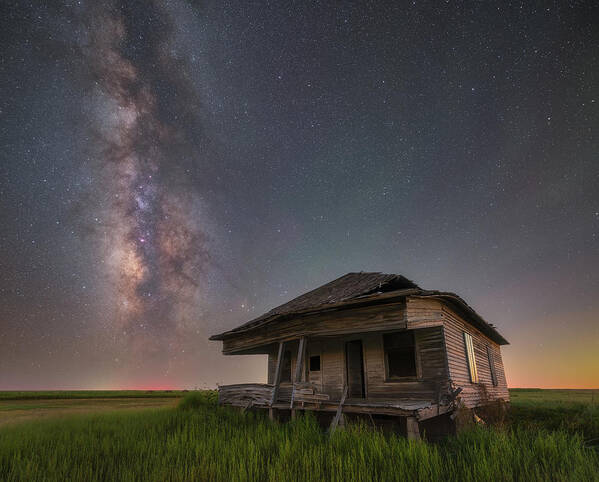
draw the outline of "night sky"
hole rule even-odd
[[[403,274],[425,288],[457,292],[512,343],[502,349],[510,386],[561,387],[599,387],[599,9],[591,2],[472,2],[377,2],[87,1],[3,1],[0,9],[0,389],[147,388],[189,388],[265,379],[264,357],[224,357],[208,336],[234,327],[302,293],[351,271],[378,271]]]

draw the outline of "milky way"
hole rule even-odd
[[[211,266],[209,238],[198,195],[185,178],[184,157],[200,156],[195,143],[186,137],[182,122],[189,121],[194,98],[192,91],[185,88],[181,63],[174,63],[168,52],[168,23],[168,14],[149,3],[148,24],[142,17],[135,27],[125,21],[127,12],[121,7],[103,5],[86,12],[82,22],[87,28],[80,45],[84,61],[91,69],[90,111],[93,121],[96,151],[89,167],[94,174],[96,184],[103,196],[96,234],[101,234],[106,257],[105,272],[112,290],[115,309],[113,324],[115,338],[129,350],[130,358],[138,364],[158,363],[166,366],[185,338],[196,326],[201,313],[202,279]],[[166,108],[160,94],[176,89],[177,95],[185,95],[184,100]],[[138,44],[139,51],[126,52],[135,42],[132,38],[152,38]],[[168,117],[162,109],[179,109],[178,115]],[[153,80],[160,79],[161,86]]]

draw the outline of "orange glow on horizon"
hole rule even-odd
[[[177,388],[172,385],[164,384],[142,384],[140,385],[125,386],[118,389],[119,390],[143,391],[151,391],[182,390],[182,388]]]

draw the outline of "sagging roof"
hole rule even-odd
[[[357,302],[385,302],[409,296],[430,297],[442,299],[464,314],[471,323],[492,339],[501,345],[510,344],[499,333],[492,324],[488,323],[469,306],[464,300],[454,293],[426,290],[422,289],[412,281],[400,275],[374,272],[349,273],[287,302],[248,322],[232,330],[219,334],[211,336],[209,340],[222,340],[246,332],[277,320],[288,318],[292,315],[316,312],[334,308],[341,308],[347,305],[353,305]]]

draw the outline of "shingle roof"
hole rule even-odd
[[[509,343],[496,330],[493,326],[480,317],[467,303],[454,293],[424,290],[410,280],[400,275],[375,272],[349,273],[341,277],[299,296],[232,330],[210,337],[211,340],[221,340],[238,332],[244,332],[265,324],[284,315],[290,315],[301,312],[326,309],[328,305],[335,306],[343,305],[362,298],[372,300],[390,297],[403,297],[411,295],[433,297],[443,299],[461,310],[478,325],[481,330],[501,344]]]

